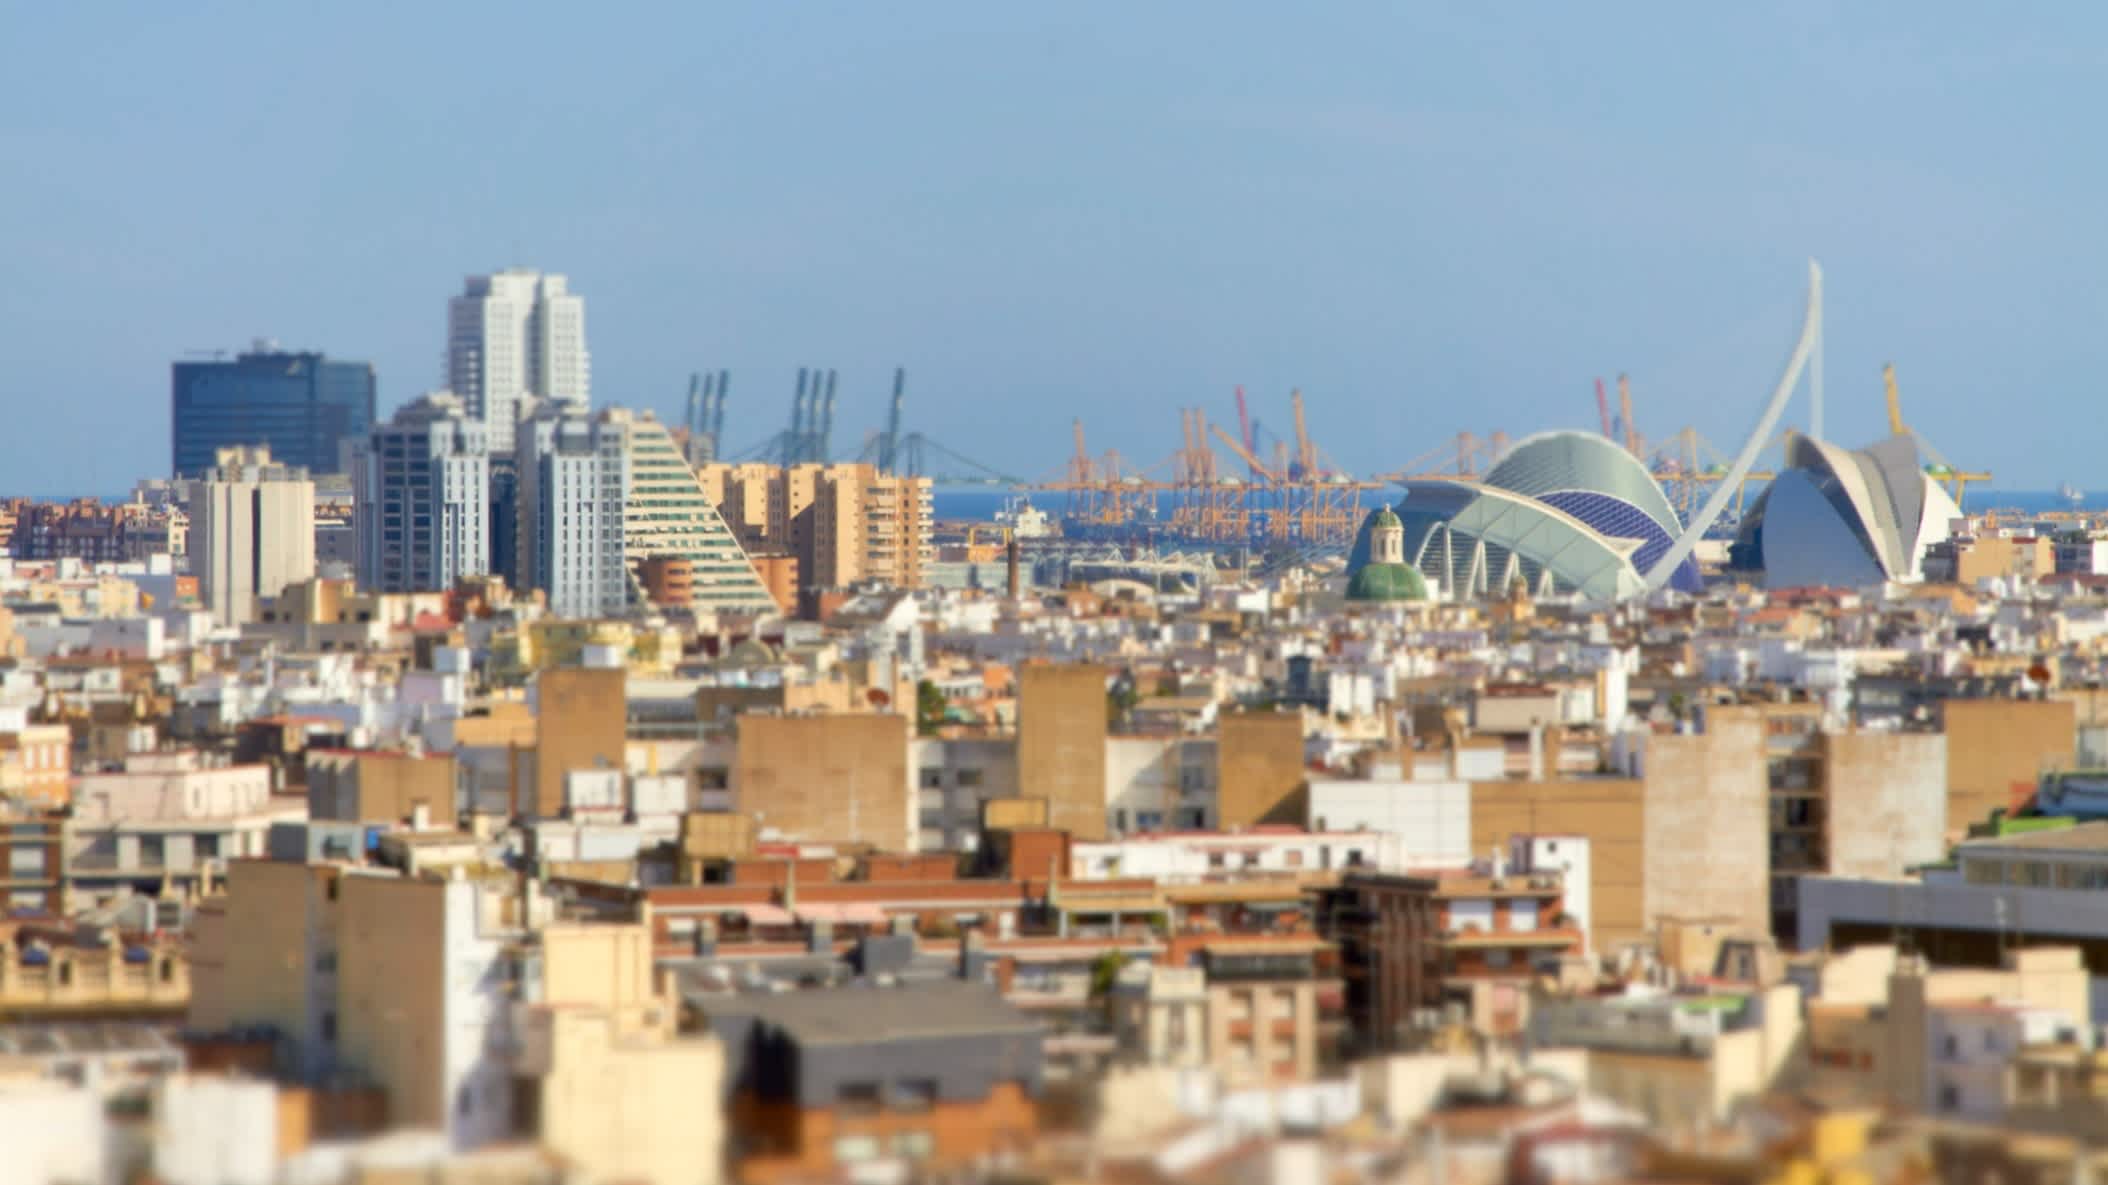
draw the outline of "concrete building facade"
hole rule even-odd
[[[314,484],[303,469],[275,463],[267,447],[221,449],[192,492],[191,511],[197,534],[191,560],[205,602],[221,625],[238,626],[254,619],[260,599],[278,596],[287,585],[312,578],[315,573]]]
[[[399,410],[390,422],[377,428],[361,448],[353,470],[359,549],[358,578],[362,589],[385,592],[439,591],[450,588],[460,579],[489,573],[492,553],[489,427],[466,411],[460,399],[449,392],[429,393]]]
[[[1019,794],[1047,802],[1047,824],[1085,840],[1104,838],[1107,829],[1106,748],[1108,731],[1107,670],[1092,664],[1026,664],[1019,672],[1018,717]]]
[[[1302,719],[1298,712],[1241,712],[1222,715],[1219,721],[1217,794],[1219,823],[1225,829],[1267,824],[1300,824],[1307,815],[1307,776],[1304,769]]]
[[[448,302],[447,386],[462,397],[468,414],[485,425],[493,453],[511,453],[521,400],[528,397],[562,401],[583,407],[590,402],[590,356],[586,342],[583,298],[569,291],[566,277],[524,269],[508,269],[494,274],[466,278],[463,292]]]
[[[794,558],[796,577],[802,590],[835,589],[869,580],[906,588],[921,588],[934,555],[930,480],[885,473],[868,464],[800,464],[788,466],[716,463],[703,466],[696,472],[722,516],[749,549],[780,549]]]
[[[1667,915],[1729,918],[1754,932],[1769,931],[1771,891],[1768,852],[1770,801],[1762,717],[1751,710],[1720,710],[1708,713],[1703,733],[1652,736],[1647,739],[1644,775],[1644,835],[1646,914],[1649,925]]]
[[[911,730],[908,718],[896,714],[768,715],[749,713],[738,719],[738,749],[730,786],[735,812],[757,817],[759,826],[807,841],[875,845],[883,851],[916,851],[923,834],[909,760]]]
[[[598,617],[619,613],[630,600],[625,548],[624,510],[628,499],[629,475],[622,432],[607,430],[578,403],[548,400],[516,426],[514,573],[510,576],[516,588],[543,591],[551,612],[562,617]]]

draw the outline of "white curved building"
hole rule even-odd
[[[1748,513],[1730,550],[1730,568],[1760,575],[1765,587],[1841,586],[1856,587],[1887,582],[1915,582],[1923,578],[1922,560],[1928,547],[1947,538],[1962,512],[1943,487],[1925,473],[1914,439],[1900,434],[1861,450],[1848,450],[1792,432],[1786,441],[1786,466]]]
[[[1626,449],[1599,434],[1558,430],[1524,438],[1502,455],[1482,480],[1416,479],[1405,483],[1406,497],[1394,508],[1403,530],[1403,559],[1453,599],[1499,595],[1518,580],[1540,593],[1572,592],[1591,597],[1620,600],[1644,594],[1646,571],[1671,548],[1682,522],[1647,468]],[[1692,593],[1703,587],[1695,563],[1680,563],[1669,586]],[[1367,527],[1350,557],[1350,572],[1371,561]]]

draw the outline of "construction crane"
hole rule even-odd
[[[1972,482],[1988,482],[1994,476],[1988,471],[1966,471],[1954,465],[1920,434],[1908,428],[1901,413],[1899,393],[1893,363],[1884,364],[1883,377],[1890,428],[1893,435],[1908,435],[1922,449],[1931,462],[1924,467],[1927,474],[1936,480],[1947,484],[1957,507],[1961,506],[1968,485]]]
[[[1594,384],[1595,397],[1598,409],[1602,435],[1607,438],[1615,439],[1614,427],[1603,380],[1597,377]]]

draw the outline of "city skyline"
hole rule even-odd
[[[1737,434],[1779,362],[1802,259],[1819,254],[1830,268],[1830,436],[1855,448],[1884,432],[1878,367],[1895,360],[1912,426],[2007,489],[2108,482],[2080,433],[2037,438],[2023,427],[2067,412],[2087,373],[2108,245],[2087,217],[2103,178],[2056,133],[2058,115],[2096,105],[2095,15],[2021,28],[1953,6],[1936,33],[1897,32],[1878,13],[1785,6],[1696,17],[1673,9],[1544,15],[1522,28],[1479,13],[1409,15],[1358,6],[1280,30],[1248,8],[1214,9],[1206,37],[1183,10],[1101,17],[931,9],[904,21],[845,9],[808,28],[781,14],[662,13],[660,37],[522,21],[488,33],[525,58],[567,41],[574,70],[607,92],[591,109],[530,100],[437,67],[445,47],[487,22],[447,13],[420,45],[332,16],[241,29],[150,14],[106,39],[107,69],[58,77],[27,36],[2,49],[0,143],[51,162],[0,202],[0,215],[38,232],[0,247],[11,358],[7,394],[48,434],[104,446],[65,463],[20,437],[0,445],[11,488],[30,493],[116,492],[161,468],[166,367],[192,349],[231,346],[258,334],[377,365],[383,416],[440,383],[445,346],[438,303],[464,276],[522,263],[562,273],[592,299],[596,401],[650,409],[674,423],[690,371],[731,369],[730,445],[757,443],[786,418],[795,367],[817,361],[843,372],[842,424],[854,434],[880,423],[890,368],[909,369],[909,425],[1025,478],[1058,468],[1074,417],[1104,446],[1149,464],[1175,448],[1175,408],[1199,404],[1226,422],[1241,383],[1264,420],[1285,424],[1287,390],[1304,389],[1319,443],[1351,470],[1384,472],[1456,434],[1592,426],[1591,380],[1629,371],[1643,428],[1662,437],[1690,422],[1718,443]],[[305,132],[329,136],[334,164],[315,179],[261,178],[256,146]],[[241,50],[257,66],[239,81],[191,80],[184,111],[148,109],[180,61]],[[294,85],[307,70],[371,62],[326,97]],[[1216,51],[1264,34],[1278,55],[1262,70]],[[53,41],[102,36],[73,13],[38,15]],[[380,81],[399,72],[430,78],[433,92],[412,105]],[[569,154],[555,174],[536,168],[552,141]],[[688,45],[735,47],[699,65]],[[129,185],[144,170],[184,184]]]

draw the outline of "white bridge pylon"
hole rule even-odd
[[[1702,507],[1674,543],[1643,576],[1647,593],[1666,587],[1673,574],[1724,511],[1766,444],[1770,441],[1802,375],[1821,347],[1822,305],[1822,272],[1818,262],[1809,260],[1809,288],[1804,322],[1784,371],[1770,399],[1729,469],[1717,482]],[[1812,381],[1811,430],[1820,434],[1820,368]]]

